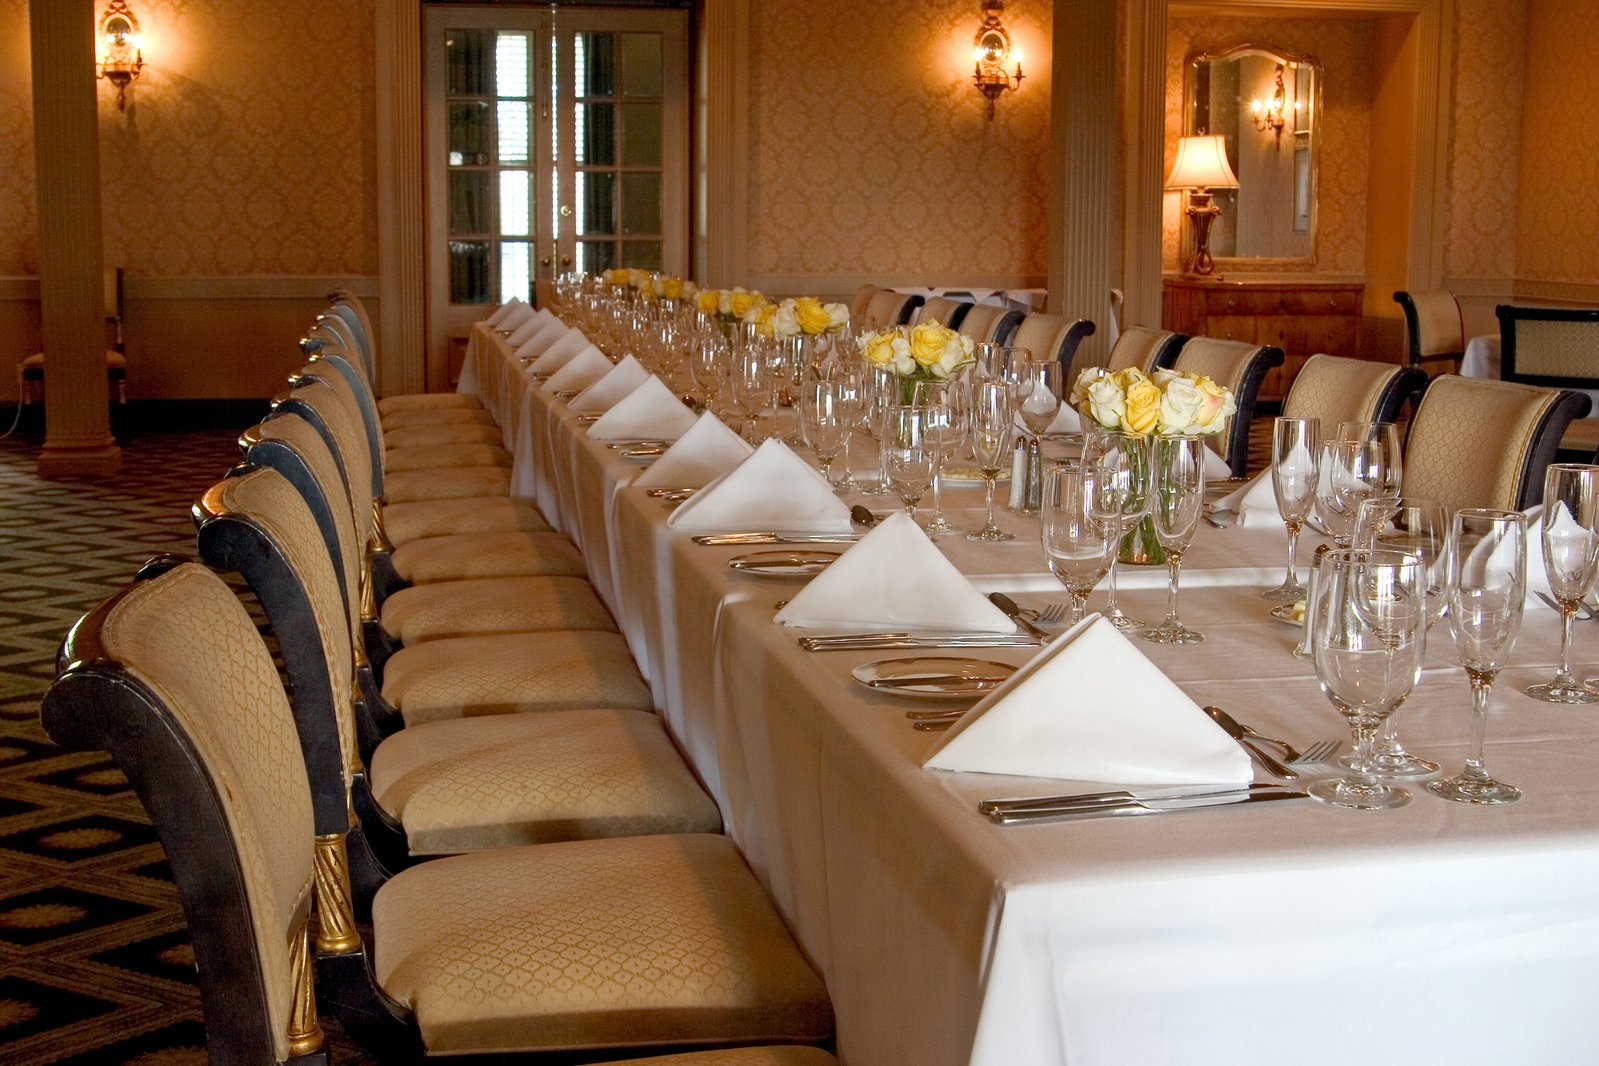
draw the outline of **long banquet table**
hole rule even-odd
[[[1489,768],[1527,791],[1522,803],[1488,809],[1443,802],[1421,793],[1400,811],[1358,814],[1303,801],[1142,818],[1000,828],[976,813],[979,798],[1074,791],[1061,781],[922,770],[919,762],[937,735],[912,730],[906,700],[853,685],[847,670],[884,652],[805,653],[771,614],[800,584],[741,575],[725,564],[744,549],[701,546],[666,526],[667,507],[627,483],[642,469],[588,436],[563,405],[528,379],[496,333],[476,328],[462,385],[479,396],[504,426],[518,488],[582,547],[595,583],[629,641],[674,737],[718,803],[731,834],[825,979],[836,1007],[840,1058],[860,1064],[1108,1064],[1401,1061],[1445,1052],[1453,1062],[1599,1062],[1599,756],[1599,709],[1543,706],[1517,690],[1551,673],[1559,638],[1553,611],[1529,608],[1513,663],[1498,683],[1488,743]],[[1302,741],[1344,734],[1307,665],[1290,656],[1298,631],[1270,620],[1257,590],[1279,579],[1287,540],[1279,531],[1204,526],[1184,562],[1182,616],[1209,636],[1202,646],[1140,648],[1199,703],[1219,703],[1264,732]],[[1422,680],[1399,718],[1410,747],[1456,771],[1463,760],[1470,721],[1467,683],[1439,629]],[[1035,605],[1063,598],[1026,519],[1005,515],[1018,541],[985,546],[950,537],[937,543],[981,590],[1006,590]],[[1155,619],[1164,608],[1165,570],[1126,568],[1122,585],[1130,613]],[[1599,673],[1599,624],[1578,624],[1577,669]],[[945,507],[959,524],[980,522],[980,492],[949,492]],[[973,654],[1019,664],[1032,650],[995,648]]]

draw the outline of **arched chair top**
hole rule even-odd
[[[945,297],[930,297],[925,300],[916,317],[917,323],[935,320],[950,329],[958,329],[961,323],[973,306],[970,302],[956,300]]]
[[[1431,373],[1458,371],[1465,348],[1463,318],[1457,298],[1446,290],[1403,291],[1394,292],[1393,298],[1401,306],[1407,326],[1407,354],[1409,365],[1425,367]]]
[[[1282,348],[1196,336],[1185,342],[1172,365],[1177,371],[1207,376],[1232,391],[1238,409],[1221,433],[1206,439],[1208,443],[1217,450],[1228,464],[1234,477],[1243,477],[1247,472],[1250,425],[1258,392],[1268,370],[1285,362]]]
[[[1082,339],[1095,333],[1095,323],[1085,319],[1068,319],[1062,316],[1034,312],[1020,319],[1009,343],[1016,346],[1030,348],[1036,357],[1060,361],[1067,378],[1066,387],[1070,387],[1083,368],[1074,366],[1075,355]]]
[[[874,294],[869,301],[863,317],[867,329],[885,329],[910,322],[916,311],[924,302],[922,295],[898,293],[892,290],[883,289]]]
[[[1347,421],[1396,422],[1406,401],[1425,387],[1426,375],[1420,368],[1316,353],[1308,359],[1296,377],[1283,404],[1283,416],[1299,418],[1318,418],[1324,434],[1335,432],[1338,424]]]
[[[1147,327],[1133,326],[1124,329],[1110,352],[1106,366],[1112,372],[1136,366],[1148,373],[1155,369],[1172,366],[1188,337],[1181,334]]]
[[[1017,344],[1014,335],[1024,316],[1019,312],[1001,306],[977,304],[971,306],[961,321],[958,330],[961,334],[971,337],[974,342],[988,342],[1011,345]]]
[[[870,284],[863,284],[856,291],[849,303],[850,314],[852,318],[859,318],[865,314],[871,298],[880,290],[877,286]]]

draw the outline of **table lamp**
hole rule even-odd
[[[1206,276],[1214,271],[1214,262],[1208,247],[1211,225],[1221,209],[1213,201],[1210,190],[1221,188],[1239,188],[1239,183],[1227,160],[1224,135],[1200,135],[1180,137],[1176,158],[1166,186],[1169,190],[1188,190],[1186,213],[1192,221],[1195,238],[1195,251],[1189,266],[1189,273]]]

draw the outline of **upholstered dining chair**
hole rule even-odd
[[[1501,305],[1494,309],[1500,324],[1501,348],[1501,379],[1552,388],[1562,388],[1589,391],[1599,390],[1599,309],[1536,307]],[[1599,418],[1577,418],[1568,426],[1560,442],[1560,450],[1588,462],[1599,448]]]
[[[1136,367],[1148,373],[1156,369],[1172,366],[1183,346],[1189,339],[1186,335],[1147,327],[1134,326],[1125,328],[1108,354],[1106,368],[1113,372],[1132,367]]]
[[[852,319],[858,319],[865,315],[870,300],[880,290],[877,286],[870,284],[863,284],[857,288],[849,303],[849,310]]]
[[[1543,471],[1552,460],[1569,422],[1587,413],[1592,402],[1582,393],[1537,387],[1519,383],[1441,375],[1430,382],[1413,419],[1406,443],[1403,493],[1436,500],[1453,509],[1478,507],[1523,509],[1541,502]]]
[[[870,297],[862,317],[866,328],[877,330],[886,329],[911,322],[917,310],[925,300],[921,295],[900,293],[889,289],[881,289]]]
[[[1465,349],[1463,318],[1457,298],[1447,290],[1395,291],[1393,298],[1401,306],[1407,326],[1407,348],[1409,365],[1423,368],[1431,376],[1443,373],[1458,373]]]
[[[975,342],[991,342],[1009,345],[1017,343],[1013,338],[1016,330],[1023,319],[1022,313],[1005,307],[988,304],[973,304],[960,321],[957,331]]]
[[[1216,450],[1230,466],[1233,477],[1242,477],[1247,473],[1250,425],[1258,392],[1268,370],[1285,362],[1282,348],[1196,336],[1185,341],[1172,366],[1180,372],[1206,375],[1232,392],[1238,409],[1222,433],[1207,438],[1207,444]],[[1129,329],[1123,336],[1124,341],[1133,330]]]
[[[940,324],[956,330],[973,306],[970,302],[935,296],[926,299],[917,312],[915,319],[917,323],[937,320]]]
[[[1296,377],[1284,401],[1282,412],[1285,417],[1318,418],[1324,434],[1335,432],[1339,423],[1349,421],[1396,422],[1407,401],[1420,393],[1428,380],[1422,368],[1319,354],[1308,359]]]
[[[108,750],[147,810],[166,850],[195,949],[212,1061],[325,1065],[318,1005],[340,1019],[348,1033],[377,1058],[414,1061],[427,1054],[517,1051],[632,1054],[761,1043],[821,1044],[831,1038],[832,1016],[825,992],[729,839],[709,834],[662,835],[523,846],[430,860],[384,879],[373,900],[370,946],[353,910],[349,852],[363,844],[344,811],[318,801],[345,772],[337,745],[308,759],[270,655],[244,607],[216,575],[194,563],[147,574],[87,615],[69,634],[60,675],[42,702],[44,728],[62,746]],[[776,1054],[771,1062],[818,1062]]]
[[[1091,320],[1081,319],[1073,320],[1036,311],[1021,318],[1010,341],[1013,345],[1030,349],[1036,358],[1045,360],[1054,359],[1060,363],[1066,376],[1066,386],[1068,390],[1083,368],[1074,365],[1076,352],[1082,340],[1095,332],[1095,325]]]

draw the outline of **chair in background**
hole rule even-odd
[[[1559,389],[1599,390],[1599,309],[1499,306],[1494,309],[1501,326],[1501,380]],[[1567,427],[1558,449],[1590,462],[1599,446],[1599,418],[1577,418]]]
[[[1057,360],[1062,365],[1068,391],[1083,368],[1074,365],[1076,352],[1082,340],[1095,332],[1095,323],[1085,319],[1068,319],[1062,316],[1036,312],[1020,319],[1009,343],[1030,349],[1037,358]]]
[[[1250,425],[1258,392],[1268,370],[1284,363],[1284,351],[1276,346],[1258,346],[1245,342],[1196,337],[1185,341],[1172,366],[1177,371],[1207,376],[1233,393],[1237,410],[1221,433],[1207,438],[1207,444],[1217,450],[1230,467],[1233,477],[1242,477],[1247,473]]]
[[[112,416],[111,431],[120,438],[126,433],[125,420],[118,416],[127,403],[126,382],[124,272],[123,267],[105,268],[103,275],[103,301],[108,340],[105,362]],[[31,440],[37,438],[43,429],[45,374],[45,353],[39,352],[24,358],[19,365],[20,384],[19,401],[23,409],[19,416],[25,435]]]
[[[1396,422],[1407,400],[1424,389],[1428,378],[1421,368],[1316,353],[1308,359],[1294,381],[1284,402],[1282,412],[1285,417],[1318,418],[1325,436],[1336,431],[1337,424],[1347,421],[1371,421]]]
[[[1441,375],[1430,382],[1412,422],[1406,446],[1403,493],[1435,500],[1452,509],[1472,507],[1523,509],[1541,502],[1543,471],[1552,460],[1569,422],[1587,413],[1592,401],[1581,393],[1533,386],[1521,383]]]
[[[1442,373],[1459,373],[1465,347],[1463,320],[1458,301],[1453,294],[1445,290],[1414,291],[1395,291],[1393,298],[1402,308],[1406,320],[1409,365],[1423,368],[1430,377]]]
[[[983,304],[973,304],[960,321],[958,332],[976,342],[991,342],[1005,344],[1017,344],[1014,335],[1024,317],[1023,313],[1002,306]]]
[[[870,299],[862,317],[866,328],[874,330],[887,329],[910,322],[917,309],[922,306],[924,299],[921,295],[903,294],[887,289],[879,289]]]
[[[1188,337],[1182,334],[1145,327],[1134,326],[1124,329],[1109,353],[1106,366],[1111,372],[1136,367],[1147,373],[1172,366]]]
[[[973,306],[970,302],[962,301],[936,296],[926,299],[915,318],[917,322],[937,321],[948,328],[957,329]]]
[[[877,286],[869,284],[863,284],[856,291],[849,303],[849,310],[852,318],[859,318],[865,314],[868,304],[873,296],[880,291]]]

